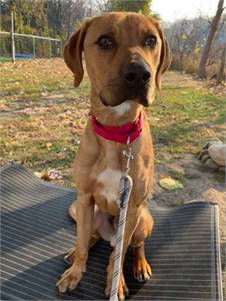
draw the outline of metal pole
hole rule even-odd
[[[12,62],[15,62],[15,47],[14,32],[14,19],[13,10],[11,10],[11,48]]]
[[[52,53],[51,40],[49,40],[49,56],[51,59]]]
[[[35,45],[35,37],[33,37],[33,58],[37,57],[36,56]]]

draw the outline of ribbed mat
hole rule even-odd
[[[63,257],[64,252],[74,244],[74,224],[67,215],[67,209],[76,196],[74,191],[46,183],[40,180],[28,169],[20,165],[10,165],[1,169],[1,205],[2,209],[1,224],[1,252],[2,257],[1,274],[1,300],[105,300],[104,293],[107,263],[111,249],[108,244],[102,241],[96,244],[90,252],[86,273],[76,290],[64,295],[58,295],[55,289],[55,283],[66,267]],[[150,281],[142,284],[134,280],[132,276],[132,253],[130,248],[128,251],[125,264],[125,278],[130,291],[130,300],[172,301],[208,301],[223,300],[220,273],[219,237],[218,228],[218,210],[217,206],[202,202],[189,204],[172,209],[153,206],[151,210],[155,223],[153,234],[150,240],[146,244],[146,255],[152,266],[153,276]]]

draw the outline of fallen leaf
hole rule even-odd
[[[42,179],[42,177],[44,173],[42,172],[35,171],[34,173],[35,175],[36,176],[41,179]]]
[[[181,183],[178,181],[170,177],[165,177],[159,180],[159,182],[160,186],[167,190],[173,191],[172,190],[182,189],[183,187],[182,183]]]
[[[53,143],[46,143],[46,147],[48,151],[51,150],[52,144]]]

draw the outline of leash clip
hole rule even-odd
[[[127,148],[122,152],[125,157],[127,158],[126,167],[125,175],[127,176],[129,172],[130,168],[130,160],[133,160],[134,158],[134,156],[132,154],[132,149],[129,145],[128,140],[127,142]]]

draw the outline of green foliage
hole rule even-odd
[[[10,10],[13,10],[14,14],[14,25],[17,33],[23,33],[41,35],[49,35],[48,28],[48,24],[44,8],[45,2],[44,0],[29,0],[31,1],[23,0],[18,1],[12,0],[5,0],[4,3],[5,11],[4,9],[3,16],[8,22],[2,22],[4,29],[8,31],[10,30]],[[2,2],[1,5],[2,8]]]
[[[18,1],[12,0],[6,0],[1,2],[2,16],[2,30],[6,31],[10,31],[10,27],[11,19],[10,21],[11,9],[14,14],[14,29],[16,33],[22,33],[36,35],[45,36],[49,36],[49,29],[45,9],[45,0],[29,0],[31,1],[23,0]],[[15,45],[17,53],[32,53],[32,40],[22,37],[15,37]],[[36,50],[36,56],[41,56],[45,53],[49,53],[49,44],[42,41],[37,44]],[[1,55],[10,55],[9,35],[3,38],[1,46]]]
[[[133,0],[111,0],[110,3],[110,10],[113,11],[127,11],[138,12],[147,15],[151,15],[151,8],[150,10],[152,0],[139,0],[141,1]]]
[[[83,22],[84,21],[76,20],[75,25],[75,30],[77,30],[82,26]]]

